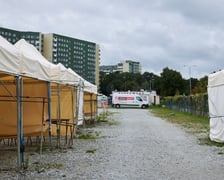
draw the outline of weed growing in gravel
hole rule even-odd
[[[96,131],[94,132],[90,132],[86,133],[82,132],[77,133],[76,138],[79,139],[87,139],[94,140],[98,138],[100,138],[100,133],[102,132]]]
[[[46,152],[48,148],[47,145],[43,145],[42,148],[42,152]],[[40,147],[39,143],[37,146],[36,144],[36,150],[35,150],[38,154],[40,151],[41,145]]]
[[[96,149],[90,149],[85,151],[87,152],[85,153],[95,153],[96,151]]]
[[[102,113],[101,112],[98,116],[97,122],[107,122],[108,120],[107,121],[108,114],[106,113],[107,114]]]
[[[39,172],[44,172],[45,170],[52,169],[61,169],[63,166],[63,164],[59,163],[44,163],[34,162],[33,165],[35,166],[35,170]]]
[[[119,121],[112,119],[112,114],[113,116],[114,112],[107,112],[106,114],[102,114],[104,113],[99,114],[97,123],[104,123],[110,125],[118,125],[119,123]]]

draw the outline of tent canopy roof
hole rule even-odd
[[[23,39],[19,40],[14,46],[6,40],[0,35],[0,71],[5,72],[11,74],[20,75],[45,81],[54,82],[59,84],[75,86],[80,86],[82,81],[84,85],[84,91],[97,94],[97,87],[84,79],[72,70],[69,67],[68,69],[60,63],[56,65],[50,62],[42,56],[42,54],[32,45],[27,42]]]

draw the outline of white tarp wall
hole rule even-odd
[[[210,139],[217,142],[224,142],[224,70],[208,75],[208,101],[209,107],[210,125]]]
[[[83,85],[84,87],[84,82],[81,80],[80,79],[80,83],[77,89],[77,99],[76,104],[77,102],[76,107],[77,107],[76,111],[77,113],[76,112],[77,120],[78,120],[77,125],[82,125],[84,120],[84,89]]]

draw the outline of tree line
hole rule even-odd
[[[209,77],[205,76],[199,79],[194,78],[188,79],[184,79],[180,73],[167,67],[162,70],[159,76],[150,72],[144,72],[143,74],[137,73],[126,73],[114,72],[109,74],[103,73],[105,72],[100,72],[100,86],[99,91],[103,94],[109,96],[113,90],[122,91],[132,90],[130,91],[148,90],[146,91],[154,90],[163,97],[169,96],[180,95],[185,95],[201,93],[207,93],[207,86],[208,78]]]

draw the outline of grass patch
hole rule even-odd
[[[92,153],[92,154],[96,152],[96,149],[90,149],[85,151],[87,152],[85,153]]]
[[[115,120],[111,120],[107,122],[107,124],[112,126],[113,125],[118,125],[119,123],[119,121]]]
[[[77,131],[75,138],[79,139],[94,140],[100,138],[100,136],[101,132],[99,131],[89,132],[85,132],[79,131],[78,133]]]
[[[205,137],[207,138],[198,138],[200,146],[201,145],[215,146],[218,147],[223,147],[224,145],[223,143],[219,143],[217,142],[211,141],[209,137]]]
[[[107,118],[109,114],[108,115],[108,111],[107,113],[101,113],[98,115],[97,122],[107,122],[108,121]]]
[[[187,132],[194,133],[197,137],[198,135],[198,143],[201,145],[206,145],[210,146],[223,147],[224,145],[224,143],[220,143],[209,140],[211,139],[208,137],[209,131],[209,118],[203,117],[198,116],[190,114],[185,112],[181,112],[173,110],[163,107],[150,107],[150,112],[154,113],[153,114],[166,120],[169,122],[177,124],[184,128]]]
[[[63,166],[63,164],[59,163],[44,163],[34,162],[33,165],[35,166],[35,170],[39,172],[40,173],[41,172],[45,172],[46,170],[53,169],[61,169]]]
[[[157,116],[167,120],[169,122],[181,125],[183,127],[188,130],[193,132],[194,133],[199,133],[208,132],[209,128],[209,118],[202,117],[190,114],[185,112],[181,112],[177,111],[162,107],[152,107],[154,108],[150,108],[151,112]]]
[[[78,139],[86,139],[87,140],[88,139],[92,139],[93,140],[97,138],[91,133],[82,133],[80,134],[79,134],[75,137]]]
[[[112,115],[116,112],[107,112],[106,114],[104,113],[99,114],[97,123],[102,123],[110,125],[118,125],[119,123],[119,121],[115,120],[112,119]]]

